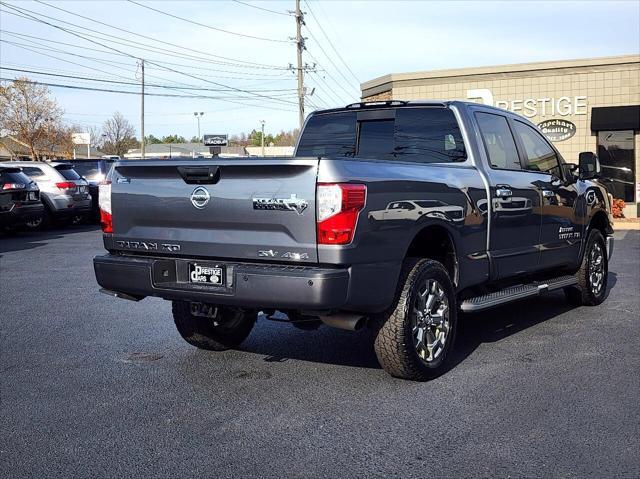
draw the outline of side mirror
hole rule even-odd
[[[598,158],[594,153],[590,152],[581,152],[579,155],[579,167],[580,173],[579,175],[580,179],[584,180],[596,178],[600,175],[601,170],[600,165]]]

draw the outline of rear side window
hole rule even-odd
[[[340,112],[342,113],[324,114],[316,115],[310,118],[305,127],[297,149],[296,156],[333,157],[339,156],[352,157],[355,155],[356,143],[356,116],[355,112]]]
[[[395,125],[396,127],[394,157],[403,161],[410,161],[424,163],[451,162],[466,161],[466,153],[461,133],[454,114],[450,109],[438,108],[411,108],[397,110]]]
[[[81,179],[81,178],[75,170],[70,167],[66,165],[59,165],[55,167],[56,169],[65,179],[70,180],[76,180]]]
[[[8,172],[0,172],[0,187],[6,183],[11,183],[28,185],[33,181],[29,177],[22,172],[16,171]]]
[[[476,112],[476,118],[482,135],[486,150],[492,168],[518,170],[522,169],[514,139],[510,129],[506,118],[500,115],[491,114],[482,112]]]
[[[519,121],[515,121],[515,131],[521,141],[525,151],[525,155],[527,159],[527,170],[550,173],[556,176],[560,177],[560,170],[558,158],[555,152],[544,139],[540,133],[531,127]]]
[[[37,181],[48,181],[48,179],[45,174],[40,168],[34,167],[22,167],[22,169],[23,173]]]

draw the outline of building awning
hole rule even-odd
[[[600,107],[595,107],[592,109],[591,122],[591,131],[616,130],[640,130],[640,105],[632,105],[630,106]]]

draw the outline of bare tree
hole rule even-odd
[[[107,154],[123,156],[130,149],[134,148],[139,144],[135,136],[135,128],[131,124],[120,112],[116,111],[110,119],[106,120],[103,126],[103,134],[104,136],[103,151]]]
[[[51,150],[51,138],[59,136],[60,130],[64,129],[62,125],[62,116],[63,112],[54,99],[50,98],[50,93],[47,87],[33,83],[26,76],[15,80],[7,86],[0,86],[0,129],[6,130],[17,139],[28,145],[33,160],[39,159],[44,148]]]
[[[98,127],[95,126],[91,126],[86,129],[90,136],[90,145],[99,149],[101,148],[104,141],[102,130]]]

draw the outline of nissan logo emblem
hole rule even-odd
[[[198,187],[191,193],[190,200],[194,207],[198,209],[202,209],[209,203],[210,199],[210,195],[208,191],[203,187]]]

